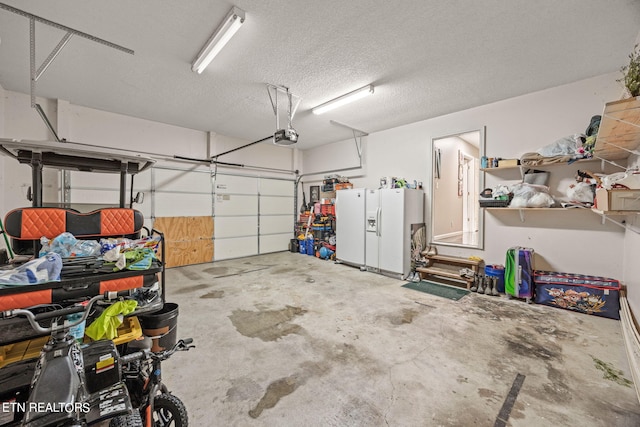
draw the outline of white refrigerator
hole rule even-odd
[[[405,280],[411,271],[411,240],[412,226],[424,223],[424,210],[423,191],[414,189],[379,189],[366,191],[366,205],[365,262],[367,270],[395,276]]]
[[[365,270],[365,204],[366,190],[362,188],[358,189],[345,189],[336,191],[336,261],[359,267]]]
[[[404,280],[411,271],[411,233],[413,225],[424,223],[424,212],[423,191],[412,189],[350,189],[346,190],[338,190],[336,194],[336,261],[360,267],[362,269],[397,276]]]

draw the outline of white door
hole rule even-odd
[[[380,216],[379,269],[390,272],[403,274],[404,255],[405,249],[404,245],[408,243],[405,238],[405,222],[404,218],[405,196],[405,189],[385,189],[380,191]]]
[[[293,228],[295,219],[294,214],[294,180],[267,178],[259,178],[259,215],[258,219],[259,229],[259,253],[262,254],[282,251],[288,249],[289,242],[293,234]]]
[[[475,206],[475,199],[474,195],[476,192],[475,185],[474,162],[473,158],[465,154],[463,160],[463,175],[462,177],[463,181],[462,185],[463,193],[463,233],[470,233],[475,231],[476,227],[474,218]]]
[[[380,213],[379,199],[381,190],[371,190],[367,189],[366,191],[365,204],[366,207],[365,212],[365,255],[366,265],[369,269],[378,270],[379,268],[379,249],[378,245],[379,241],[380,225],[379,223]]]
[[[293,232],[294,216],[293,196],[294,192],[294,180],[235,175],[218,173],[215,180],[215,198],[214,202],[215,222],[215,261],[287,250]]]
[[[365,189],[346,189],[336,191],[336,258],[341,261],[359,266],[365,266]]]
[[[215,194],[214,203],[215,225],[214,229],[215,245],[214,260],[220,260],[254,255],[258,254],[258,180],[254,177],[227,175],[218,173],[215,178]]]

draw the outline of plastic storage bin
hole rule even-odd
[[[570,273],[535,270],[534,279],[536,289],[535,303],[553,306],[565,309],[619,320],[619,293],[621,286],[618,280],[604,277]]]

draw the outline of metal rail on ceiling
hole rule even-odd
[[[25,17],[29,20],[30,48],[30,87],[31,107],[37,110],[49,130],[58,142],[65,142],[60,139],[41,106],[36,103],[36,83],[40,77],[44,74],[53,61],[67,44],[72,36],[78,36],[120,51],[133,55],[134,51],[130,49],[72,28],[41,17],[11,6],[4,3],[0,3],[0,8],[12,13]],[[39,67],[36,64],[36,46],[35,23],[38,22],[66,32],[64,36]]]

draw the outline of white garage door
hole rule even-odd
[[[245,176],[217,173],[215,180],[214,194],[215,240],[215,260],[234,258],[287,250],[289,240],[292,235],[294,220],[294,180]]]

